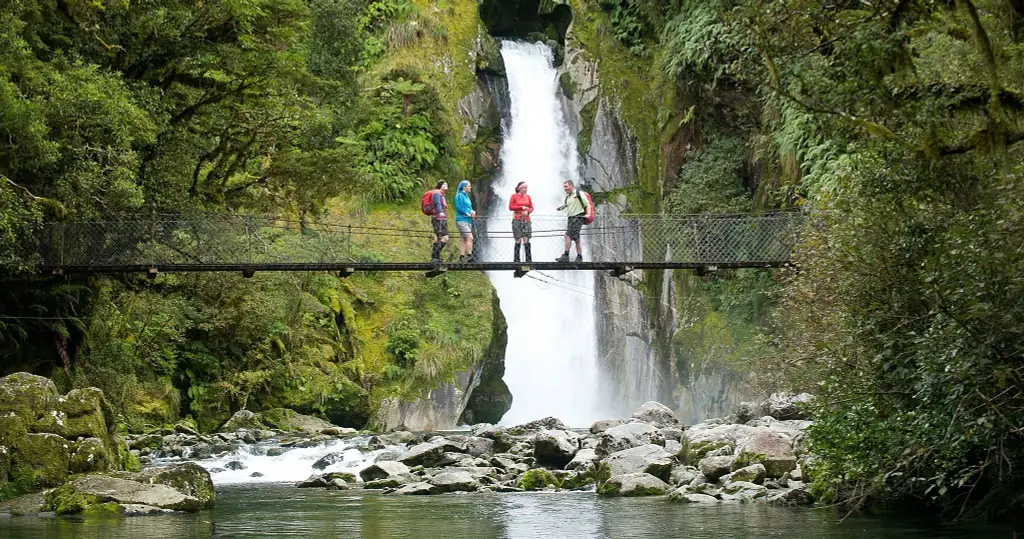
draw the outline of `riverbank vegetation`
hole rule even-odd
[[[662,123],[662,141],[671,141],[681,124],[695,150],[661,178],[667,210],[746,208],[726,204],[746,198],[762,209],[799,206],[812,218],[797,256],[798,268],[780,285],[774,317],[765,321],[771,353],[757,362],[765,386],[810,390],[817,394],[816,423],[811,432],[817,495],[858,507],[912,502],[932,506],[952,518],[1005,514],[1021,508],[1024,458],[1024,342],[1022,192],[1023,9],[1017,2],[995,0],[842,2],[729,0],[661,3],[624,0],[603,3],[614,35],[629,54],[656,67],[672,81],[675,109],[688,116],[679,125]],[[716,177],[734,179],[715,186]]]
[[[480,31],[474,3],[395,0],[259,0],[252,2],[45,2],[21,0],[0,5],[0,267],[9,277],[0,282],[0,372],[25,370],[53,377],[62,390],[87,385],[102,387],[123,420],[135,430],[191,417],[204,430],[212,430],[240,408],[288,407],[357,428],[369,424],[380,401],[398,396],[412,398],[483,360],[505,325],[492,300],[493,291],[483,274],[448,276],[434,281],[411,275],[354,276],[344,281],[325,273],[259,274],[250,279],[226,274],[162,275],[153,281],[134,278],[30,278],[33,233],[43,220],[142,217],[192,213],[275,214],[291,220],[294,227],[326,215],[416,229],[425,227],[413,197],[442,177],[454,182],[469,173],[472,152],[460,140],[456,100],[472,91],[475,64],[470,54]],[[429,251],[430,241],[409,236],[363,254],[377,260]],[[298,239],[272,234],[267,248],[285,254],[305,248]]]

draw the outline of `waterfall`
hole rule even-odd
[[[588,271],[531,272],[521,279],[506,271],[487,274],[497,291],[508,326],[508,343],[505,356],[505,381],[513,396],[513,405],[501,421],[505,424],[515,424],[554,415],[571,426],[586,426],[601,416],[598,388],[594,293],[594,275]],[[512,261],[513,241],[510,236],[512,214],[508,210],[508,202],[518,181],[527,181],[535,209],[533,227],[533,259],[551,261],[562,253],[565,217],[554,210],[564,202],[563,180],[570,179],[579,184],[578,158],[575,138],[566,126],[565,115],[558,98],[559,88],[551,50],[545,44],[504,41],[501,46],[509,87],[511,123],[507,125],[501,155],[502,171],[493,185],[496,196],[489,232],[493,238],[486,244],[484,257],[489,261]],[[590,249],[584,235],[584,255],[589,261]]]

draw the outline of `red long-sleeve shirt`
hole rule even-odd
[[[514,212],[514,220],[530,222],[530,215],[534,210],[531,197],[527,194],[516,193],[511,196],[509,204],[509,210]]]

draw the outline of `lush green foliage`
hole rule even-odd
[[[88,2],[53,3],[19,0],[0,7],[0,263],[7,270],[31,267],[32,232],[43,219],[108,217],[113,214],[208,211],[265,212],[314,218],[330,210],[361,219],[381,219],[410,228],[424,225],[408,196],[438,177],[452,177],[462,169],[453,135],[455,101],[471,89],[472,65],[452,64],[450,46],[462,57],[478,31],[467,1],[452,1],[440,12],[408,0],[311,0]],[[163,424],[191,414],[203,429],[212,429],[239,408],[287,407],[357,427],[367,423],[373,400],[415,393],[449,378],[483,356],[494,324],[489,285],[482,275],[432,281],[404,276],[339,279],[318,274],[259,275],[249,280],[233,275],[162,276],[155,281],[98,279],[86,281],[0,280],[0,371],[26,370],[52,376],[63,386],[98,385],[133,427]],[[408,318],[408,347],[385,348],[381,333],[415,301],[434,302],[438,307]],[[359,249],[357,259],[385,261],[384,251],[430,249],[411,239]],[[293,254],[304,246],[288,235],[267,234],[267,248]],[[468,323],[455,319],[462,296],[478,303]],[[399,57],[417,47],[431,51],[417,64]],[[401,201],[402,211],[375,202]]]

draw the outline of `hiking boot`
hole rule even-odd
[[[530,243],[526,243],[525,245],[524,243],[525,253],[525,262],[528,263],[532,263],[532,258],[531,245]]]
[[[581,263],[583,262],[583,258],[582,255],[577,255],[576,259],[575,260],[576,263]]]
[[[569,256],[568,254],[564,254],[555,259],[556,262],[564,263],[568,263],[569,261]]]

